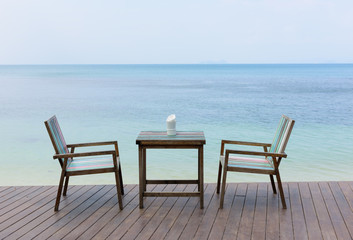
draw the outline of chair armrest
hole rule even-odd
[[[263,156],[270,157],[282,157],[286,158],[287,156],[287,154],[285,153],[278,153],[264,152],[250,151],[232,150],[226,149],[226,156],[229,156],[229,154],[234,154],[251,155]]]
[[[226,140],[222,140],[221,143],[221,153],[219,154],[223,155],[224,153],[225,144],[231,144],[240,145],[255,146],[259,146],[263,147],[264,151],[267,152],[267,147],[271,147],[271,144],[267,143],[248,142],[242,141]]]
[[[98,152],[93,152],[75,153],[70,153],[60,154],[56,154],[52,157],[55,159],[60,158],[65,158],[82,157],[92,156],[105,155],[109,155],[116,154],[116,151],[96,151]]]
[[[241,145],[256,146],[260,146],[271,147],[271,144],[267,143],[250,142],[240,141],[226,140],[222,140],[222,144],[232,144]]]
[[[113,145],[117,144],[117,141],[108,141],[104,142],[99,142],[85,143],[69,144],[67,144],[67,147],[71,148],[74,147],[83,147],[98,146],[109,145]]]

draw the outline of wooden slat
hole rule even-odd
[[[256,199],[256,204],[254,216],[254,220],[252,232],[251,239],[258,240],[264,239],[266,238],[266,234],[264,234],[263,230],[266,229],[266,225],[267,207],[267,200],[268,188],[267,184],[263,183],[258,184]]]
[[[0,202],[0,209],[1,209],[5,207],[10,204],[11,204],[15,201],[16,201],[32,191],[33,188],[34,190],[34,187],[16,187],[15,191],[13,191],[9,193],[2,196],[1,195]]]
[[[145,215],[145,212],[147,212],[149,208],[154,202],[157,199],[153,197],[149,198],[146,198],[143,209],[140,209],[136,206],[134,206],[134,210],[133,211],[126,220],[120,223],[119,224],[119,225],[115,227],[114,231],[107,234],[101,231],[105,236],[110,236],[106,239],[119,239],[123,237],[130,229],[139,219],[141,217]],[[161,191],[165,189],[166,185],[158,185],[151,190],[153,191]],[[102,235],[96,235],[94,239],[102,239]]]
[[[134,185],[131,191],[126,193],[123,198],[124,210],[125,211],[116,211],[115,207],[114,206],[97,221],[91,226],[87,229],[83,231],[80,231],[79,228],[75,229],[72,233],[67,236],[67,239],[71,239],[71,234],[74,239],[78,234],[77,240],[78,239],[89,239],[94,236],[102,230],[108,226],[117,226],[116,221],[117,219],[121,221],[127,217],[128,215],[132,210],[134,205],[134,201],[138,196],[138,186]],[[84,221],[81,225],[85,226],[85,222]],[[126,192],[129,189],[125,189]],[[105,231],[108,232],[110,231]]]
[[[124,207],[123,211],[116,215],[110,220],[109,224],[106,224],[99,232],[95,233],[93,239],[105,239],[110,236],[114,237],[117,234],[125,233],[129,228],[134,221],[138,218],[140,213],[141,213],[153,202],[154,198],[148,198],[145,202],[145,208],[140,211],[140,209],[137,209],[138,204],[139,203],[135,201],[140,197],[138,195],[133,199],[132,203],[125,207]],[[156,188],[157,191],[163,190],[163,186],[160,185],[156,187],[156,185],[151,185],[147,186],[148,191],[152,191]],[[86,238],[79,238],[82,239],[88,239]]]
[[[322,195],[319,187],[318,183],[314,182],[310,183],[309,182],[309,186],[312,197],[313,203],[315,208],[316,214],[320,227],[322,233],[323,239],[328,240],[332,239],[333,240],[337,239],[331,220]]]
[[[331,189],[333,195],[336,201],[337,205],[346,224],[348,230],[350,234],[351,239],[353,239],[353,214],[352,210],[349,205],[342,191],[337,182],[330,182],[329,185]]]
[[[9,186],[7,187],[3,187],[2,191],[0,193],[0,197],[1,199],[4,195],[5,196],[11,192],[15,191],[19,188],[20,188],[22,187]],[[0,205],[1,207],[1,203]]]
[[[271,240],[279,240],[280,236],[280,225],[278,209],[279,209],[279,198],[278,194],[274,194],[272,190],[272,187],[269,183],[268,186],[267,205],[266,226],[265,230],[266,234],[266,239]],[[288,199],[285,200],[288,202]]]
[[[32,200],[42,193],[50,189],[49,187],[37,187],[39,188],[34,188],[33,190],[29,192],[21,198],[16,201],[12,201],[11,203],[6,206],[0,209],[0,216],[5,219],[7,219],[11,216],[16,213],[16,207],[17,208],[19,207],[22,210],[18,210],[18,208],[17,211],[21,211],[23,210],[25,206],[24,205],[30,200]]]
[[[46,220],[50,217],[54,215],[53,209],[55,197],[55,191],[53,195],[54,196],[50,196],[44,199],[41,207],[32,212],[32,214],[28,215],[9,227],[1,233],[5,236],[9,235],[9,239],[16,239],[22,236],[31,230],[39,226]],[[74,186],[69,188],[69,191],[77,190],[72,195],[69,199],[61,198],[62,207],[68,204],[75,199],[92,187],[92,186]]]
[[[351,182],[349,182],[349,184],[352,190],[353,190],[353,181]]]
[[[197,239],[207,239],[209,235],[215,220],[215,216],[217,216],[219,204],[219,195],[215,193],[216,184],[210,184],[214,190],[212,198],[210,203],[204,214],[204,216],[195,234],[194,238]]]
[[[224,201],[224,205],[223,209],[219,209],[214,223],[211,230],[209,237],[211,239],[221,239],[223,235],[227,222],[229,217],[233,217],[234,216],[230,216],[230,212],[232,204],[234,199],[237,186],[236,184],[227,184],[226,189]],[[219,204],[220,196],[218,195],[214,195],[217,199],[217,204]],[[214,207],[217,209],[217,206]]]
[[[247,190],[248,185],[244,183],[240,183],[237,188],[236,191],[234,199],[232,204],[231,207],[228,219],[223,236],[223,239],[236,239],[237,234],[238,234],[240,222],[242,217],[243,207],[244,209],[245,198]]]
[[[306,227],[307,225],[308,235],[309,239],[315,239],[319,240],[324,238],[323,237],[320,230],[319,224],[316,213],[313,203],[312,197],[309,188],[308,183],[299,183],[299,187],[302,203],[305,219]]]
[[[68,212],[64,211],[67,209],[61,209],[60,213],[68,213],[63,217],[59,219],[61,220],[56,220],[53,224],[36,236],[36,238],[41,239],[47,239],[51,236],[54,235],[55,237],[55,233],[61,230],[65,233],[65,229],[70,228],[71,223],[74,221],[73,225],[76,225],[75,220],[80,217],[83,212],[88,208],[89,208],[100,198],[104,195],[111,191],[112,189],[117,190],[111,185],[107,186],[104,186],[97,191],[91,196],[78,206],[72,209],[71,208]]]
[[[26,201],[19,206],[7,213],[1,216],[1,222],[0,227],[0,231],[6,229],[17,222],[21,219],[31,214],[38,209],[53,199],[53,194],[55,193],[55,189],[52,187],[47,187],[47,190],[38,195],[34,197],[29,199],[25,199]]]
[[[237,239],[251,239],[252,228],[253,224],[255,207],[256,200],[257,184],[251,182],[248,186],[247,193],[246,193],[244,206],[237,236]]]
[[[71,231],[76,230],[80,224],[89,218],[94,212],[100,210],[105,212],[104,205],[108,202],[112,203],[112,205],[105,206],[109,209],[114,205],[114,198],[117,202],[117,192],[115,187],[113,186],[109,186],[112,187],[109,191],[103,195],[96,201],[91,205],[89,206],[82,212],[76,217],[74,216],[72,220],[50,237],[49,239],[58,239],[69,234],[69,232],[71,236]],[[116,207],[115,211],[121,211],[118,206],[115,206]],[[97,195],[102,193],[98,192],[97,191]]]
[[[154,232],[162,222],[168,213],[174,205],[178,198],[176,197],[168,197],[164,202],[148,223],[139,234],[135,239],[139,239],[142,240],[146,239],[150,239],[150,238]],[[177,186],[174,190],[174,191],[179,192],[185,190],[186,186],[187,185],[177,185]]]
[[[200,224],[201,223],[205,213],[207,210],[212,198],[215,193],[215,185],[213,184],[208,184],[208,186],[205,190],[204,195],[204,209],[198,210],[199,209],[194,209],[193,213],[191,216],[180,237],[182,239],[192,239],[197,231]]]
[[[305,219],[299,190],[298,183],[289,183],[289,189],[291,208],[292,216],[293,220],[294,236],[295,239],[301,239],[303,240],[308,239],[307,227],[305,223]]]
[[[104,187],[102,186],[87,186],[87,188],[81,190],[83,191],[78,191],[78,194],[73,193],[74,197],[68,194],[65,200],[61,202],[60,211],[58,212],[53,211],[54,202],[52,202],[51,207],[46,213],[41,215],[39,219],[37,219],[38,223],[42,223],[34,226],[31,224],[34,228],[27,232],[20,238],[24,240],[33,238],[37,236],[61,219],[65,217],[69,212],[77,207],[94,194],[98,191]],[[66,205],[66,201],[70,202]],[[20,230],[20,234],[24,234],[21,231]]]
[[[198,198],[191,197],[193,198],[189,198],[185,206],[177,218],[172,226],[169,230],[165,238],[166,239],[177,239],[182,233],[190,219],[195,209],[199,202]],[[205,189],[207,190],[207,186],[209,185],[205,185]],[[206,200],[204,200],[205,202],[205,206],[206,204]],[[202,211],[204,210],[199,210]]]
[[[346,199],[349,204],[352,211],[353,211],[353,191],[349,184],[349,182],[339,182],[339,185],[342,190],[342,191],[344,194]]]
[[[58,231],[50,237],[53,239],[61,238],[66,235],[67,239],[76,239],[84,232],[94,224],[103,214],[109,210],[117,212],[121,212],[117,204],[118,202],[116,189],[114,186],[108,193],[103,196],[97,201],[78,216],[66,226]],[[128,195],[129,191],[130,192],[132,185],[124,189]]]
[[[0,193],[10,187],[8,186],[0,186]]]
[[[115,185],[95,186],[69,186],[68,195],[62,198],[59,212],[53,211],[56,196],[57,186],[19,187],[0,187],[0,194],[5,197],[4,204],[0,210],[0,239],[125,239],[267,239],[316,239],[332,240],[339,239],[352,239],[353,225],[353,182],[302,182],[300,183],[283,183],[285,197],[288,205],[288,209],[282,209],[278,194],[273,194],[270,183],[228,183],[223,210],[219,208],[219,195],[215,193],[216,184],[205,184],[205,209],[199,209],[199,198],[191,197],[149,197],[144,200],[144,209],[139,208],[138,185],[125,185],[125,194],[123,198],[124,210],[119,210]],[[151,185],[146,186],[150,192],[170,191],[191,192],[197,189],[196,184]]]
[[[188,202],[189,198],[181,197],[179,197],[175,204],[173,206],[168,213],[151,237],[150,239],[153,240],[157,240],[164,239],[165,237],[176,221],[178,217],[181,213],[186,203]],[[192,185],[187,185],[185,189],[185,191],[194,191],[196,190],[196,186]]]
[[[293,226],[292,213],[290,197],[288,189],[288,185],[289,184],[285,183],[283,185],[284,194],[286,197],[285,199],[287,203],[287,210],[283,210],[285,209],[279,211],[280,227],[280,239],[287,239],[289,240],[294,239],[294,231]]]
[[[350,239],[350,236],[344,221],[338,207],[336,202],[333,196],[330,188],[327,182],[320,182],[319,184],[321,191],[323,197],[332,223],[337,237],[339,239]]]
[[[112,198],[85,220],[71,232],[63,238],[68,240],[73,239],[78,239],[80,238],[84,239],[88,239],[93,236],[106,224],[112,219],[114,215],[122,213],[118,211],[119,207],[118,206],[118,201],[116,196]],[[123,197],[123,203],[126,207],[137,194],[138,192],[136,185],[128,185],[124,187],[125,194]]]
[[[121,239],[136,239],[136,238],[140,232],[144,229],[149,222],[154,216],[164,203],[167,199],[166,197],[162,197],[154,200],[152,204],[146,210],[143,215],[138,218],[136,222],[132,225],[126,233]],[[165,189],[167,191],[172,191],[175,189],[176,185],[172,184],[173,185],[167,185]],[[114,237],[114,239],[118,239],[116,238]]]

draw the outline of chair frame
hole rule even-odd
[[[66,144],[67,150],[71,149],[69,153],[60,153],[57,147],[52,133],[48,122],[55,118],[57,124],[56,116],[55,115],[48,120],[44,122],[52,143],[55,150],[55,154],[53,155],[53,159],[58,159],[62,169],[58,189],[54,211],[58,211],[59,207],[62,190],[63,190],[63,196],[66,196],[68,187],[69,180],[70,176],[74,176],[83,175],[105,173],[109,172],[113,172],[115,176],[116,185],[118,197],[119,207],[121,211],[123,208],[122,199],[122,195],[124,195],[123,183],[121,167],[119,156],[118,142],[116,141],[96,142],[86,143],[70,144]],[[109,168],[95,169],[83,170],[71,171],[67,171],[67,167],[69,159],[92,156],[101,156],[103,155],[111,155],[114,166]],[[75,153],[75,148],[84,147],[103,146],[106,145],[113,145],[115,150],[99,151],[89,152]],[[64,184],[65,179],[65,186]]]
[[[221,192],[220,207],[222,210],[224,200],[226,181],[227,173],[228,171],[243,172],[261,174],[268,174],[270,177],[271,184],[274,195],[277,193],[273,175],[274,176],[275,174],[277,182],[283,208],[286,209],[287,207],[284,195],[281,179],[279,171],[279,166],[282,159],[287,157],[287,155],[284,151],[288,142],[290,135],[294,125],[295,121],[284,115],[282,117],[286,118],[289,122],[289,128],[285,136],[284,141],[282,147],[282,153],[276,153],[267,151],[271,148],[271,143],[247,142],[241,141],[225,140],[221,140],[221,146],[220,155],[225,157],[223,162],[220,157],[219,166],[218,176],[217,183],[217,194],[219,194],[221,187]],[[228,166],[229,156],[232,154],[246,155],[261,156],[271,158],[273,163],[273,170],[267,169],[257,169],[242,167],[236,167]],[[235,150],[225,149],[226,144],[262,147],[264,152],[251,151]],[[222,178],[222,186],[221,185],[221,178]],[[222,176],[222,172],[223,174],[223,179]]]

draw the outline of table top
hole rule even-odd
[[[206,143],[205,137],[203,132],[201,131],[178,131],[177,130],[176,135],[167,135],[167,131],[141,131],[136,140],[136,144],[187,144],[202,145]]]

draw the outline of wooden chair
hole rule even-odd
[[[217,193],[219,193],[222,173],[222,166],[223,168],[223,173],[221,195],[220,204],[220,208],[223,208],[224,197],[225,191],[227,172],[231,171],[264,174],[268,174],[270,177],[273,193],[276,194],[276,189],[273,176],[275,175],[277,180],[279,190],[283,208],[286,209],[286,205],[279,170],[279,166],[282,158],[288,157],[284,151],[290,136],[295,121],[283,115],[279,124],[272,144],[262,143],[248,142],[225,140],[221,140],[221,147],[219,167],[217,186]],[[231,144],[263,147],[263,152],[253,151],[245,151],[225,149],[225,144]],[[246,155],[246,157],[238,156],[234,156],[235,154],[240,155]],[[249,156],[255,156],[253,157],[247,157]]]
[[[119,207],[122,211],[123,207],[122,202],[122,194],[124,194],[121,167],[119,157],[118,145],[117,141],[87,143],[71,144],[66,144],[66,143],[55,115],[48,120],[44,122],[52,143],[54,147],[55,151],[54,159],[58,159],[62,169],[57,195],[54,211],[58,211],[63,184],[65,179],[65,182],[63,196],[66,196],[70,176],[93,174],[112,172],[115,174],[116,186],[117,188]],[[100,151],[79,153],[75,153],[75,148],[82,147],[102,146],[104,145],[112,145],[116,149],[109,151]]]

